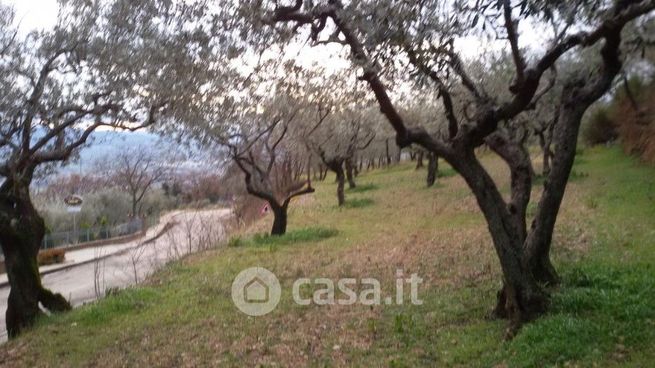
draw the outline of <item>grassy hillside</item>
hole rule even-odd
[[[316,195],[295,201],[290,218],[290,234],[281,239],[247,235],[235,239],[218,249],[177,262],[156,274],[147,285],[119,292],[99,302],[64,315],[45,319],[23,336],[0,347],[0,364],[13,367],[26,366],[364,366],[368,367],[459,366],[501,367],[544,366],[648,366],[655,356],[655,170],[640,165],[614,148],[586,150],[577,160],[554,238],[555,263],[563,278],[563,285],[554,293],[551,313],[526,327],[510,343],[502,340],[505,322],[487,319],[500,284],[498,265],[483,218],[463,181],[445,166],[435,188],[424,188],[424,171],[415,171],[410,164],[360,175],[360,189],[346,193],[349,206],[337,209],[332,179],[318,185]],[[297,277],[375,277],[381,281],[383,290],[393,290],[396,269],[403,269],[406,275],[417,273],[425,280],[419,290],[421,306],[300,306],[293,303],[289,290]],[[263,317],[249,317],[235,309],[230,298],[232,280],[244,267],[263,266],[277,274],[284,292],[278,309]],[[500,162],[488,157],[484,162],[507,192],[507,174]],[[251,233],[268,229],[270,218],[255,226]]]

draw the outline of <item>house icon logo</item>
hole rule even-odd
[[[251,303],[266,303],[269,299],[269,288],[267,284],[262,280],[258,277],[256,277],[246,284],[244,288],[244,295],[246,302]]]
[[[267,269],[260,267],[252,267],[240,272],[234,280],[232,286],[232,299],[236,307],[244,313],[253,316],[260,316],[272,312],[279,302],[281,294],[281,289],[279,281],[275,275]]]

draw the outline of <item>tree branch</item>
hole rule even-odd
[[[454,109],[452,99],[447,87],[445,85],[437,73],[420,60],[416,54],[411,50],[407,48],[407,52],[410,62],[422,72],[428,76],[437,86],[439,93],[439,95],[442,99],[446,117],[448,124],[449,135],[452,140],[457,135],[459,123],[454,113]]]
[[[516,70],[516,80],[514,85],[510,87],[510,91],[515,92],[514,90],[515,86],[519,86],[523,84],[525,67],[526,68],[524,59],[519,48],[518,41],[518,35],[517,31],[518,25],[518,20],[513,20],[512,15],[511,0],[503,0],[503,14],[505,22],[505,26],[512,52],[512,55]]]

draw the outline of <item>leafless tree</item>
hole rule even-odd
[[[93,263],[94,287],[94,291],[96,298],[101,298],[105,293],[105,285],[106,287],[105,279],[106,259],[103,253],[102,248],[99,248],[94,251],[94,258],[96,259]]]
[[[124,190],[128,193],[131,199],[132,217],[136,218],[142,215],[142,202],[147,193],[158,183],[167,177],[171,170],[170,166],[172,161],[166,158],[167,155],[141,148],[127,150],[119,153],[116,157],[108,158],[107,166],[109,173],[110,182]]]

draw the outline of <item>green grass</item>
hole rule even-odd
[[[447,178],[459,175],[454,169],[448,166],[444,167],[442,167],[446,165],[442,165],[439,169],[437,177],[440,178]]]
[[[251,246],[276,246],[287,245],[297,243],[306,243],[323,240],[337,235],[338,233],[337,229],[333,229],[318,227],[308,227],[289,231],[282,235],[275,236],[267,233],[259,233],[247,238],[242,236],[234,236],[229,239],[227,246],[232,248],[236,247]]]
[[[289,231],[284,237],[234,235],[225,247],[175,262],[155,274],[147,285],[127,289],[71,312],[41,319],[35,328],[0,348],[0,361],[9,366],[314,366],[459,367],[651,366],[655,352],[655,169],[641,165],[615,148],[585,149],[582,159],[576,159],[574,174],[563,204],[553,243],[554,262],[563,280],[559,288],[553,291],[550,313],[524,327],[512,341],[502,340],[507,322],[488,318],[501,279],[484,220],[462,179],[445,164],[439,166],[448,175],[439,179],[439,187],[425,190],[425,172],[407,164],[360,174],[362,192],[349,191],[350,210],[343,210],[336,206],[335,185],[330,178],[316,185],[317,191],[306,205],[295,204],[290,208]],[[394,285],[396,268],[417,273],[426,280],[419,290],[423,305],[329,307],[296,305],[289,296],[293,281],[300,277],[376,277],[385,292]],[[243,315],[231,304],[231,282],[242,269],[254,266],[266,267],[277,275],[284,291],[279,307],[267,316],[254,318]],[[499,162],[488,155],[482,159],[502,188],[508,186]],[[534,212],[537,195],[528,210]]]
[[[323,228],[319,227],[314,227],[310,228],[306,228],[290,231],[283,235],[279,236],[273,236],[269,234],[256,234],[251,241],[253,245],[260,246],[285,245],[303,242],[311,242],[329,238],[337,235],[338,231],[334,229]]]
[[[582,261],[561,263],[560,270],[563,279],[561,289],[554,293],[550,313],[536,322],[526,326],[514,340],[507,344],[506,356],[511,366],[537,366],[577,362],[583,366],[604,365],[638,366],[653,353],[647,353],[655,343],[655,230],[655,170],[641,165],[632,158],[624,156],[617,148],[596,148],[586,151],[584,160],[576,160],[575,173],[589,173],[575,178],[589,177],[585,202],[594,215],[584,221],[595,234],[590,252]]]
[[[354,188],[349,188],[348,187],[347,192],[352,193],[361,193],[379,189],[379,188],[376,184],[370,183],[366,183],[368,184],[359,184]]]
[[[353,199],[347,198],[344,204],[345,209],[346,208],[359,208],[372,206],[374,204],[374,200],[370,198],[355,198]]]
[[[602,364],[603,360],[609,357],[622,361],[627,357],[627,350],[649,349],[655,339],[655,300],[652,296],[655,289],[655,273],[652,265],[635,265],[628,267],[609,266],[600,262],[591,262],[573,267],[565,267],[562,291],[554,295],[550,314],[533,324],[526,326],[518,337],[509,344],[511,355],[510,362],[518,366],[538,366],[541,362],[562,363],[570,361],[580,361],[589,364]]]
[[[86,327],[100,326],[118,317],[128,314],[137,315],[141,313],[146,313],[150,306],[157,302],[160,293],[155,289],[149,288],[142,288],[136,289],[132,288],[118,291],[114,294],[111,294],[106,297],[103,303],[94,304],[87,308],[82,309],[75,322]]]

